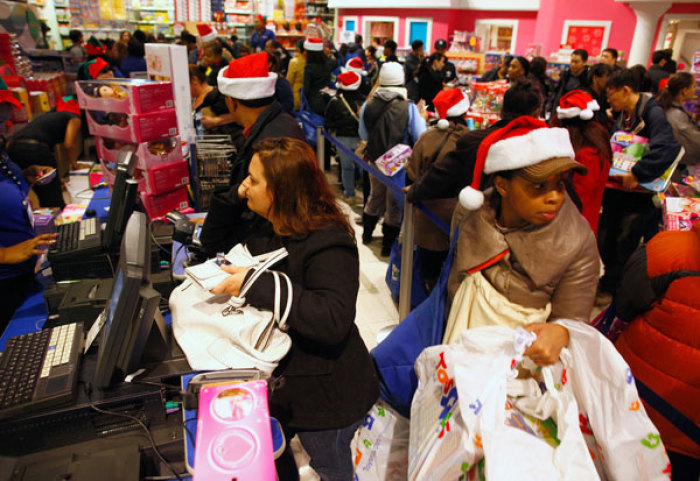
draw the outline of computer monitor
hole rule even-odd
[[[102,237],[104,250],[116,250],[120,244],[128,220],[134,210],[138,185],[138,182],[132,179],[138,159],[136,155],[134,146],[125,146],[120,149],[118,157],[110,207],[106,225]]]
[[[102,389],[109,387],[112,383],[122,381],[127,374],[136,370],[141,362],[145,351],[149,351],[153,356],[164,355],[167,345],[166,327],[158,309],[160,295],[150,285],[150,264],[151,248],[148,222],[145,214],[135,211],[129,218],[121,244],[119,265],[116,273],[110,301],[106,309],[105,321],[100,333],[97,363],[93,383],[95,387]]]

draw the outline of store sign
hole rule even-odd
[[[355,33],[354,31],[342,30],[340,34],[339,42],[349,44],[354,42],[355,37]]]

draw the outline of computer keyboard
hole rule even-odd
[[[95,218],[89,218],[77,222],[73,222],[61,225],[57,227],[58,236],[55,243],[50,246],[49,253],[49,259],[61,260],[67,257],[90,254],[99,251],[101,247],[101,229],[99,219]]]
[[[43,408],[69,402],[74,398],[78,374],[78,365],[84,340],[84,336],[82,323],[73,323],[15,337],[8,340],[0,359],[0,419],[21,415]]]

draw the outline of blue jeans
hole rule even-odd
[[[344,195],[349,197],[355,195],[355,170],[356,166],[349,156],[338,149],[338,157],[341,167],[341,177]],[[337,139],[343,146],[354,152],[360,140],[358,137],[352,137],[338,136]]]
[[[317,431],[300,431],[296,433],[310,458],[310,465],[317,473],[323,481],[352,481],[354,468],[350,444],[353,437],[362,420],[348,426],[336,429]]]

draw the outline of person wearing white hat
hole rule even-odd
[[[405,79],[403,66],[396,62],[387,62],[382,65],[379,75],[379,86],[363,106],[360,116],[359,134],[362,139],[367,141],[367,155],[370,161],[374,161],[388,150],[400,143],[412,145],[426,129],[425,122],[416,106],[407,99],[407,91],[403,84]],[[363,243],[368,244],[372,241],[372,235],[380,217],[385,216],[382,227],[383,235],[381,255],[388,256],[400,230],[401,212],[392,195],[385,185],[370,176],[370,193],[363,212]]]
[[[366,97],[359,90],[362,84],[362,76],[352,69],[338,75],[336,81],[337,94],[330,101],[325,112],[325,128],[333,133],[339,142],[352,152],[356,149],[359,142],[358,132],[359,124],[359,111]],[[338,156],[341,166],[341,178],[345,199],[353,203],[355,195],[355,165],[349,156],[339,149]],[[356,58],[360,63],[362,59]]]
[[[521,116],[489,135],[479,147],[472,185],[462,191],[452,221],[452,232],[459,236],[453,264],[448,281],[448,294],[452,305],[443,342],[447,343],[457,338],[463,329],[497,324],[514,328],[520,326],[537,334],[537,339],[525,353],[539,365],[553,364],[558,358],[560,350],[568,344],[568,330],[550,321],[566,319],[588,322],[593,305],[600,268],[600,261],[593,233],[566,193],[564,178],[573,171],[585,173],[586,168],[574,160],[574,153],[567,130],[560,128],[550,128],[543,122],[528,116]],[[493,186],[482,193],[479,189],[482,173],[493,175]]]

